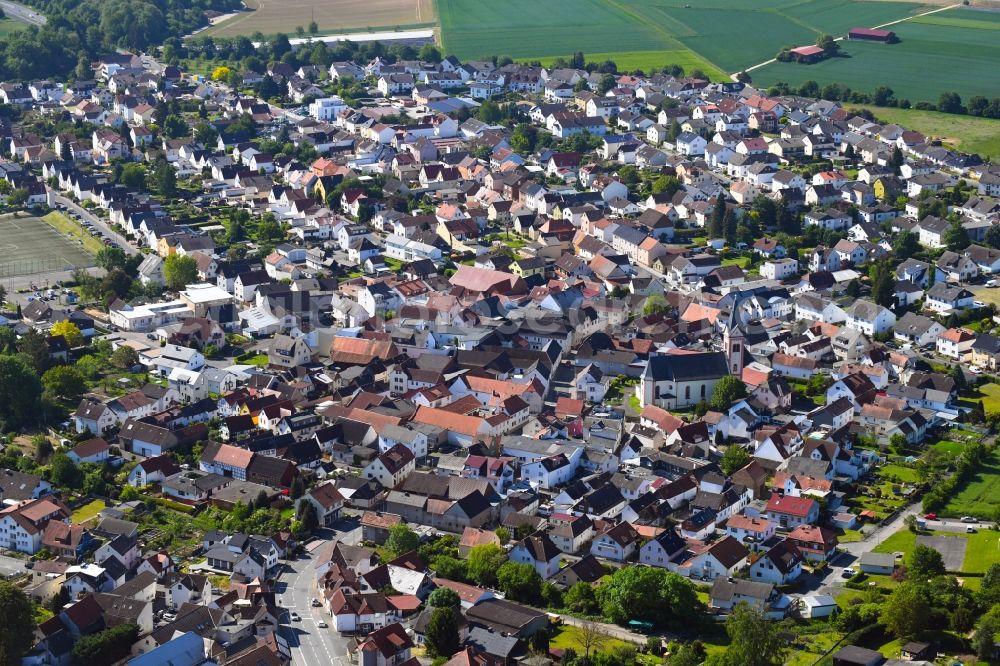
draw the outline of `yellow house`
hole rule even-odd
[[[887,202],[895,199],[898,195],[902,193],[902,189],[897,178],[883,176],[876,179],[872,186],[874,196],[881,201]]]

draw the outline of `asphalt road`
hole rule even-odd
[[[311,555],[304,555],[293,561],[287,562],[275,588],[278,595],[278,603],[285,611],[282,622],[287,628],[285,632],[288,637],[293,664],[307,666],[326,664],[333,666],[348,666],[352,663],[347,649],[350,638],[343,636],[331,627],[325,628],[317,627],[320,620],[330,624],[333,620],[324,609],[311,607],[311,600],[319,596],[315,584],[315,561]],[[309,550],[314,551],[326,543],[333,537],[350,544],[356,544],[360,538],[360,528],[347,532],[330,531],[329,538],[309,544]],[[297,613],[302,618],[298,621],[291,621],[291,612]]]
[[[128,243],[127,239],[116,231],[108,222],[90,212],[70,199],[60,194],[54,196],[55,201],[69,211],[77,214],[84,220],[92,224],[96,227],[101,230],[115,242],[118,246],[122,248],[127,255],[135,255],[139,254],[139,249]]]
[[[26,23],[36,25],[44,25],[47,21],[46,17],[27,6],[10,0],[0,0],[0,6],[4,11],[7,17]]]

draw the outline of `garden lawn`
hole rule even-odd
[[[557,629],[555,635],[550,638],[550,647],[563,649],[570,648],[580,653],[583,651],[583,642],[580,628],[565,624],[561,624]],[[619,647],[638,647],[637,644],[610,637],[603,637],[600,642],[594,649],[600,652],[608,652]]]
[[[978,387],[978,394],[971,399],[983,401],[983,411],[987,414],[1000,411],[1000,384],[994,383],[990,383]]]
[[[960,454],[964,447],[961,443],[949,440],[941,440],[930,447],[942,453],[957,457]]]
[[[932,137],[941,139],[943,143],[963,152],[995,157],[1000,156],[1000,119],[996,119],[966,116],[914,109],[867,107],[880,122],[896,124]],[[982,298],[983,293],[992,294],[1000,300],[1000,290],[983,288],[976,297],[989,303],[988,298]]]
[[[982,466],[977,470],[975,475],[958,489],[940,513],[944,516],[951,516],[956,517],[966,515],[976,516],[983,519],[992,519],[1000,508],[1000,448],[995,448]]]
[[[983,529],[973,534],[964,535],[967,540],[965,559],[963,565],[963,571],[967,573],[985,573],[992,564],[1000,562],[1000,533],[994,530]]]
[[[807,65],[790,62],[775,62],[752,72],[754,85],[769,86],[781,81],[797,86],[808,80],[816,81],[821,86],[833,83],[843,83],[855,90],[871,92],[880,85],[889,85],[899,99],[935,102],[943,91],[955,91],[965,98],[975,95],[990,97],[1000,96],[1000,77],[995,76],[1000,64],[1000,14],[964,9],[953,9],[892,26],[901,41],[896,44],[847,41],[840,43],[847,57],[838,57]],[[700,48],[688,41],[681,40],[696,50]],[[735,41],[727,43],[739,47],[740,43]],[[705,51],[705,55],[711,59],[711,52]]]
[[[915,469],[896,464],[888,464],[879,468],[877,473],[880,478],[889,479],[896,478],[899,482],[912,483],[918,482],[918,476]]]
[[[85,522],[97,516],[106,506],[103,500],[94,500],[73,511],[71,519],[73,523],[77,524]]]

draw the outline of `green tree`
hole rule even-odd
[[[171,114],[166,117],[163,124],[163,132],[166,137],[171,139],[185,137],[190,133],[190,128],[182,117]]]
[[[20,665],[22,656],[32,647],[34,642],[35,620],[34,606],[25,593],[18,587],[4,580],[0,585],[0,625],[3,629],[0,633],[0,665],[7,666]]]
[[[511,540],[511,534],[509,529],[503,526],[499,526],[495,531],[497,537],[501,544],[504,545]]]
[[[301,476],[297,475],[292,481],[289,494],[290,498],[294,501],[302,497],[305,491],[305,485]]]
[[[138,189],[142,189],[145,184],[145,170],[141,164],[135,163],[129,163],[123,167],[119,178],[119,182],[127,187]]]
[[[319,522],[315,507],[310,501],[304,501],[299,504],[298,519],[300,523],[300,528],[303,534],[308,535],[313,533],[319,526]]]
[[[605,618],[612,622],[623,624],[633,619],[652,623],[659,627],[679,626],[685,622],[689,627],[692,620],[696,620],[702,606],[691,582],[674,573],[651,567],[627,567],[615,571],[597,590],[597,598]]]
[[[497,577],[499,589],[504,592],[507,598],[517,601],[532,603],[538,599],[543,581],[533,566],[529,564],[508,561],[501,566],[497,573]]]
[[[729,666],[779,666],[783,664],[788,647],[780,635],[778,626],[767,619],[762,609],[740,602],[726,620],[725,629],[730,638],[730,643],[725,652],[725,663]]]
[[[896,256],[897,260],[904,260],[910,258],[922,250],[919,241],[918,236],[911,231],[907,230],[903,230],[897,236],[892,243],[893,251]]]
[[[55,595],[54,595],[45,602],[45,607],[54,614],[59,614],[65,605],[69,603],[72,599],[68,587],[64,586],[59,586],[59,588]]]
[[[614,74],[606,73],[601,76],[598,84],[597,91],[596,90],[598,96],[603,96],[616,85],[616,80]]]
[[[95,258],[95,263],[100,267],[108,271],[116,269],[124,269],[127,263],[127,258],[123,249],[116,246],[106,246],[99,250]]]
[[[419,51],[417,56],[419,60],[426,62],[437,63],[441,62],[442,58],[441,51],[433,43],[429,43],[422,46]]]
[[[49,479],[56,487],[75,489],[81,487],[84,479],[84,475],[81,469],[64,452],[60,451],[52,456],[49,467]]]
[[[479,586],[494,586],[497,581],[497,572],[506,560],[506,556],[502,548],[494,544],[483,544],[472,547],[469,552],[467,563],[468,576]]]
[[[105,666],[116,662],[127,656],[130,648],[139,637],[139,627],[134,624],[122,624],[96,633],[81,637],[74,643],[72,651],[73,661],[77,666]]]
[[[45,372],[41,379],[45,394],[53,398],[60,398],[71,401],[76,401],[86,390],[86,382],[81,372],[73,366],[62,365],[54,367]]]
[[[449,658],[460,649],[460,641],[457,620],[455,616],[455,612],[452,608],[438,607],[432,613],[425,635],[425,645],[429,656]]]
[[[972,641],[972,647],[979,659],[985,663],[992,663],[994,660],[995,644],[997,635],[1000,634],[1000,618],[997,618],[995,613],[989,613],[982,617],[978,623]]]
[[[895,278],[889,261],[879,261],[872,264],[869,270],[869,276],[871,281],[872,289],[871,298],[877,304],[889,308],[895,306]]]
[[[169,289],[176,290],[180,290],[189,284],[196,283],[198,276],[197,261],[192,257],[177,254],[167,256],[163,263],[163,271],[166,284]]]
[[[845,293],[848,297],[854,298],[858,298],[861,292],[860,285],[857,279],[852,279],[848,284]]]
[[[748,396],[746,386],[739,377],[732,375],[727,375],[720,380],[716,385],[713,391],[709,404],[713,410],[722,412],[727,411],[733,403]]]
[[[880,622],[890,634],[900,639],[915,639],[926,629],[931,611],[925,595],[918,584],[911,582],[904,582],[897,587],[883,604],[879,618]]]
[[[385,543],[386,550],[394,556],[398,556],[416,549],[419,542],[419,538],[415,532],[404,523],[398,523],[390,528],[388,537]]]
[[[965,112],[960,95],[954,92],[942,92],[937,105],[937,110],[944,113],[948,113],[961,114]]]
[[[308,32],[310,35],[314,35],[318,34],[319,30],[318,24],[315,20],[311,20],[308,25]]]
[[[839,45],[832,35],[826,34],[820,36],[816,45],[823,49],[826,55],[831,57],[836,56],[839,52]]]
[[[586,615],[595,615],[600,609],[594,589],[592,585],[581,580],[568,589],[564,596],[564,605],[572,611]]]
[[[648,315],[657,314],[665,312],[667,308],[667,303],[665,297],[660,292],[653,292],[647,297],[643,307],[643,314]]]
[[[670,197],[682,188],[679,179],[674,176],[668,175],[662,175],[652,182],[651,190],[655,194],[665,194]]]
[[[945,568],[942,556],[938,551],[922,544],[917,544],[910,553],[907,564],[907,570],[910,577],[915,580],[921,580],[945,574]]]
[[[140,362],[138,353],[135,349],[127,345],[122,345],[111,354],[110,361],[113,366],[120,369],[128,369],[133,367]]]
[[[428,606],[436,608],[440,607],[449,608],[453,608],[460,605],[461,600],[457,592],[448,587],[441,586],[433,590],[427,598],[426,602]]]
[[[0,432],[12,430],[34,421],[38,411],[38,401],[42,392],[42,386],[35,369],[30,366],[24,356],[2,355],[0,359]]]
[[[988,245],[993,248],[996,249],[1000,248],[1000,225],[993,224],[987,230],[985,236],[985,240]]]
[[[967,231],[963,226],[960,218],[956,218],[951,221],[943,239],[948,249],[954,252],[960,252],[970,245],[971,241]]]
[[[157,164],[152,175],[152,184],[159,194],[169,199],[176,196],[176,173],[173,167],[165,160],[160,160]]]
[[[720,467],[725,475],[729,476],[735,472],[749,464],[753,460],[750,455],[742,446],[735,444],[731,444],[724,453],[720,461]]]
[[[981,601],[984,605],[992,605],[1000,602],[1000,563],[993,563],[987,570],[982,579],[979,592]]]
[[[23,188],[16,188],[7,196],[7,203],[13,207],[20,207],[26,205],[29,195],[28,189]]]
[[[443,555],[434,560],[432,567],[437,575],[442,578],[462,582],[470,579],[467,563],[455,557],[447,555]]]
[[[704,647],[698,641],[681,645],[672,655],[666,663],[670,666],[698,666],[704,662],[706,654]]]
[[[721,238],[725,233],[725,220],[727,209],[724,197],[718,196],[715,201],[710,219],[708,221],[706,230],[710,239]]]
[[[481,121],[488,124],[495,124],[500,122],[503,118],[503,112],[497,103],[491,100],[485,100],[480,106],[476,113],[476,117]]]

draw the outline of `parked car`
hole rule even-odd
[[[290,615],[291,619],[293,622],[297,622],[301,621],[301,617],[297,614],[299,613],[293,611]]]
[[[936,513],[928,513],[923,517],[927,520],[935,521],[939,519]]]
[[[975,523],[979,521],[974,517],[970,516],[963,516],[960,520],[964,523]]]
[[[317,623],[317,627],[323,629],[328,628],[328,624],[324,621],[321,621]]]
[[[970,525],[966,527],[966,533],[973,534],[971,533],[976,533],[976,528]]]
[[[857,573],[856,569],[850,568],[845,568],[841,574],[843,578],[850,578],[854,577]]]

